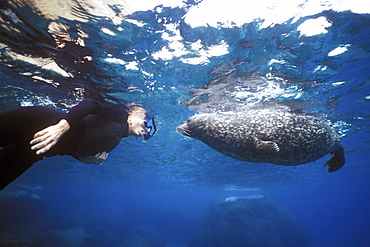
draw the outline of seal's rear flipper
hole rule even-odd
[[[324,166],[329,166],[328,172],[332,172],[336,171],[342,167],[345,163],[344,151],[343,147],[340,147],[338,150],[333,153],[334,155],[329,159],[325,162]]]

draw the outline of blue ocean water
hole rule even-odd
[[[344,11],[327,10],[307,16],[293,15],[284,22],[265,26],[262,18],[239,25],[221,22],[216,25],[193,26],[187,19],[193,9],[200,8],[201,1],[188,1],[177,7],[159,4],[151,9],[126,13],[125,6],[118,4],[104,4],[113,14],[104,16],[93,11],[89,1],[57,1],[58,8],[44,2],[25,1],[5,1],[1,3],[0,69],[1,111],[28,105],[42,105],[66,110],[84,97],[100,97],[118,104],[138,104],[148,108],[157,121],[158,133],[148,141],[131,138],[124,138],[102,166],[83,164],[70,157],[52,157],[40,161],[0,193],[0,243],[6,246],[231,246],[302,246],[370,247],[369,175],[370,145],[369,111],[370,107],[370,15]],[[178,134],[175,128],[197,112],[219,111],[252,106],[262,103],[291,105],[326,118],[341,135],[346,158],[346,165],[335,173],[328,173],[323,166],[329,155],[309,164],[289,167],[238,161],[217,152],[199,141]],[[302,26],[307,20],[323,20],[326,24],[325,30],[312,35],[303,35]],[[252,216],[247,213],[256,211],[255,204],[260,211]]]

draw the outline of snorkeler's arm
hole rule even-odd
[[[37,155],[43,154],[49,150],[55,145],[57,144],[59,140],[72,126],[85,117],[90,114],[94,114],[98,110],[100,106],[98,102],[93,100],[88,100],[88,99],[80,102],[79,104],[72,108],[70,110],[66,115],[66,118],[61,120],[55,125],[50,126],[36,133],[30,143],[31,145],[31,149],[35,151]]]
[[[90,114],[95,114],[98,110],[100,107],[100,103],[94,100],[86,99],[85,99],[72,108],[71,108],[67,114],[66,119],[71,126],[72,126],[79,121]]]
[[[78,157],[77,159],[84,163],[89,164],[100,164],[104,162],[107,158],[108,157],[108,153],[106,152],[103,152],[99,153],[94,156],[90,156]]]

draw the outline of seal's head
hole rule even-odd
[[[207,125],[205,121],[206,121],[206,115],[208,114],[198,114],[189,118],[186,123],[183,124],[177,127],[177,131],[181,134],[190,137],[197,139],[201,138]]]

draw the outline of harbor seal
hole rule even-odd
[[[334,154],[330,159],[325,162],[324,166],[329,166],[328,171],[333,172],[341,168],[345,164],[344,150],[340,143],[340,136],[324,121],[314,116],[307,113],[290,111],[272,108],[266,109],[257,109],[238,112],[207,113],[197,114],[189,118],[187,122],[177,127],[178,132],[184,135],[200,140],[217,151],[236,159],[251,162],[269,163],[287,166],[294,166],[312,162],[320,158],[329,153]]]

